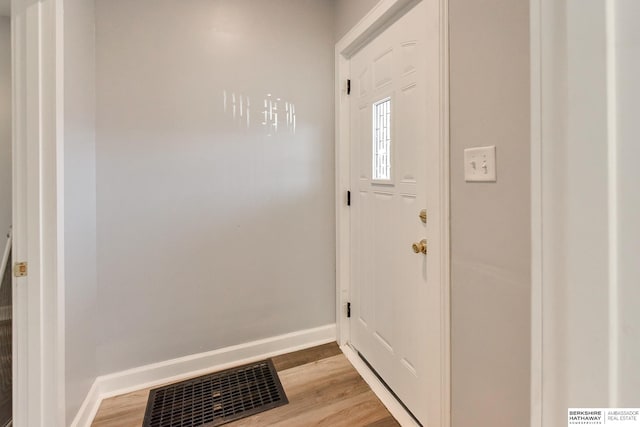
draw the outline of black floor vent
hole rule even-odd
[[[271,359],[263,361],[199,377],[163,387],[151,390],[146,410],[143,427],[192,427],[203,426],[210,427],[217,426],[287,404],[288,400],[285,394]]]

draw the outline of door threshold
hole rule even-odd
[[[422,427],[405,408],[403,404],[399,401],[371,369],[349,345],[346,344],[339,347],[352,365],[361,376],[375,394],[398,422],[404,427]]]

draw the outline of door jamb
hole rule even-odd
[[[421,0],[382,0],[335,45],[335,159],[336,175],[335,180],[336,202],[336,313],[337,341],[340,346],[348,344],[350,340],[350,332],[347,311],[350,289],[350,212],[346,202],[346,193],[349,189],[350,153],[350,138],[349,131],[350,121],[349,102],[346,83],[350,73],[350,57],[369,41],[390,25]],[[439,4],[440,44],[440,166],[442,175],[440,192],[442,227],[441,235],[442,311],[441,397],[441,418],[443,427],[450,427],[451,389],[450,361],[451,355],[450,330],[450,228],[449,99],[449,41],[448,0],[437,0]]]
[[[530,73],[531,143],[531,280],[531,344],[530,427],[542,427],[542,352],[543,338],[542,275],[543,271],[542,258],[542,110],[541,80],[542,50],[541,46],[542,26],[542,0],[530,0]]]
[[[13,425],[30,426],[65,425],[64,267],[63,178],[63,15],[62,0],[12,0],[11,9],[12,44],[12,89],[13,249],[14,260],[28,262],[28,276],[13,279],[14,322],[13,345]]]

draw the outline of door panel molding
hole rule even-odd
[[[346,307],[350,297],[350,209],[346,202],[346,195],[349,190],[354,194],[359,190],[350,188],[350,101],[357,102],[357,93],[347,94],[347,79],[357,77],[350,75],[350,58],[371,40],[392,24],[421,0],[382,0],[367,15],[336,44],[335,53],[335,76],[336,80],[335,95],[335,113],[336,219],[336,309],[337,341],[342,346],[350,344],[350,330]],[[440,208],[437,213],[440,217],[442,226],[440,236],[441,296],[441,328],[440,335],[442,352],[440,358],[442,376],[440,392],[442,427],[450,427],[450,256],[449,129],[449,63],[448,0],[437,0],[439,7],[439,44],[440,48],[439,81],[439,136],[441,185],[439,194]]]

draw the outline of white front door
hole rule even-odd
[[[442,313],[440,240],[442,220],[439,215],[441,168],[439,117],[440,94],[439,81],[439,13],[437,1],[423,0],[351,57],[350,133],[351,137],[351,273],[352,291],[351,344],[422,424],[432,426],[440,426]],[[426,241],[426,254],[420,252],[420,241]],[[419,217],[422,210],[426,211],[426,223]]]

